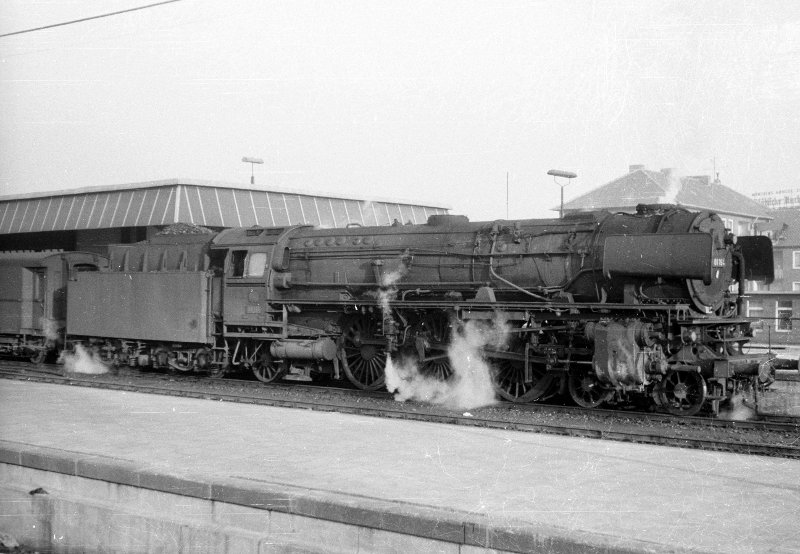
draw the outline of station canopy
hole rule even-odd
[[[176,179],[107,187],[93,187],[68,191],[0,197],[0,234],[25,233],[108,228],[161,226],[182,222],[209,227],[283,226],[305,224],[331,228],[357,224],[365,226],[386,225],[394,223],[425,223],[430,215],[448,213],[448,207],[387,200],[368,200],[329,195],[317,195],[308,192],[272,190],[218,182]]]

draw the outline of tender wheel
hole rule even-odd
[[[120,360],[122,345],[120,341],[114,340],[104,342],[100,349],[100,358],[102,362],[114,368],[118,368],[120,364]]]
[[[226,368],[224,363],[218,363],[215,359],[214,351],[208,348],[200,348],[195,354],[195,366],[197,370],[207,372],[211,378],[220,378],[224,376],[226,372]]]
[[[152,366],[156,368],[160,368],[169,367],[169,363],[170,351],[166,347],[160,346],[153,351],[152,362]]]
[[[176,371],[184,373],[191,372],[194,368],[194,364],[192,358],[192,353],[189,351],[175,351],[175,357],[169,360],[169,366]]]
[[[570,395],[574,402],[580,406],[587,408],[596,408],[612,397],[613,391],[605,389],[597,379],[593,372],[583,369],[570,371],[568,379],[568,387]]]
[[[695,415],[701,408],[706,400],[707,390],[705,379],[698,373],[694,371],[683,371],[669,370],[665,376],[660,388],[661,403],[670,414],[685,416]]]
[[[29,358],[30,362],[37,364],[41,364],[46,360],[48,352],[44,349],[36,350]]]
[[[344,371],[350,381],[357,387],[364,390],[376,390],[384,385],[385,379],[385,369],[387,358],[385,341],[376,335],[377,325],[374,319],[364,316],[355,316],[347,322],[342,336],[341,357]]]
[[[529,402],[537,400],[548,392],[553,382],[553,376],[547,373],[542,365],[532,361],[532,382],[525,383],[525,365],[524,360],[497,358],[493,359],[494,376],[494,387],[496,391],[503,399],[513,402]],[[519,342],[512,347],[511,352],[524,355],[525,347],[524,342]]]
[[[259,381],[267,383],[273,382],[280,379],[287,372],[287,364],[284,362],[275,362],[268,350],[259,353],[252,364],[252,370],[254,375]]]
[[[443,381],[452,377],[453,371],[447,352],[451,336],[449,317],[445,314],[432,314],[424,317],[420,324],[420,331],[427,336],[427,344],[425,350],[425,357],[434,358],[423,362],[420,367],[420,373]]]

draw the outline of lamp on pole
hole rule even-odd
[[[262,164],[264,163],[263,159],[259,158],[249,157],[243,157],[241,162],[250,163],[251,165],[251,184],[255,184],[254,177],[254,164]]]
[[[554,178],[554,182],[556,182],[561,188],[560,218],[563,218],[564,192],[564,187],[568,185],[569,181],[565,183],[559,183],[558,177],[565,178],[569,180],[577,177],[577,174],[573,172],[554,169],[552,169],[547,172],[548,175],[552,175]]]

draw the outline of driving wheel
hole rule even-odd
[[[532,382],[525,382],[525,363],[524,359],[525,343],[519,340],[509,352],[522,355],[522,359],[497,358],[493,359],[494,375],[494,386],[496,391],[503,399],[514,402],[530,402],[538,399],[548,392],[553,382],[553,376],[547,373],[543,364],[530,359],[532,374]]]
[[[419,325],[421,333],[428,338],[424,354],[426,359],[421,363],[420,370],[422,374],[442,381],[446,380],[452,376],[453,371],[448,354],[451,332],[449,319],[446,314],[428,314],[422,320]]]
[[[377,336],[377,323],[373,318],[362,315],[358,315],[349,319],[345,324],[341,344],[341,357],[344,371],[349,380],[358,388],[364,390],[375,390],[383,386],[385,379],[385,368],[387,359],[386,340]]]

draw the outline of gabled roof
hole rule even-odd
[[[654,171],[637,167],[627,174],[595,189],[564,204],[564,211],[584,211],[600,209],[632,211],[639,204],[677,204],[689,209],[706,210],[727,214],[758,218],[769,218],[769,210],[761,204],[717,182],[711,182],[708,176],[674,177],[667,171]]]
[[[759,233],[765,233],[771,231],[772,239],[774,247],[788,247],[797,248],[800,244],[800,208],[785,208],[771,211],[772,220],[770,221],[757,224],[757,229]]]
[[[341,227],[354,223],[365,225],[389,225],[396,219],[401,222],[425,223],[430,215],[447,213],[447,208],[411,202],[384,200],[364,200],[333,194],[315,195],[311,192],[258,188],[253,186],[183,179],[175,179],[105,187],[92,187],[78,190],[0,197],[0,234],[6,234],[108,228],[170,225],[179,222],[210,227],[282,226],[300,224],[310,224],[325,227]]]

